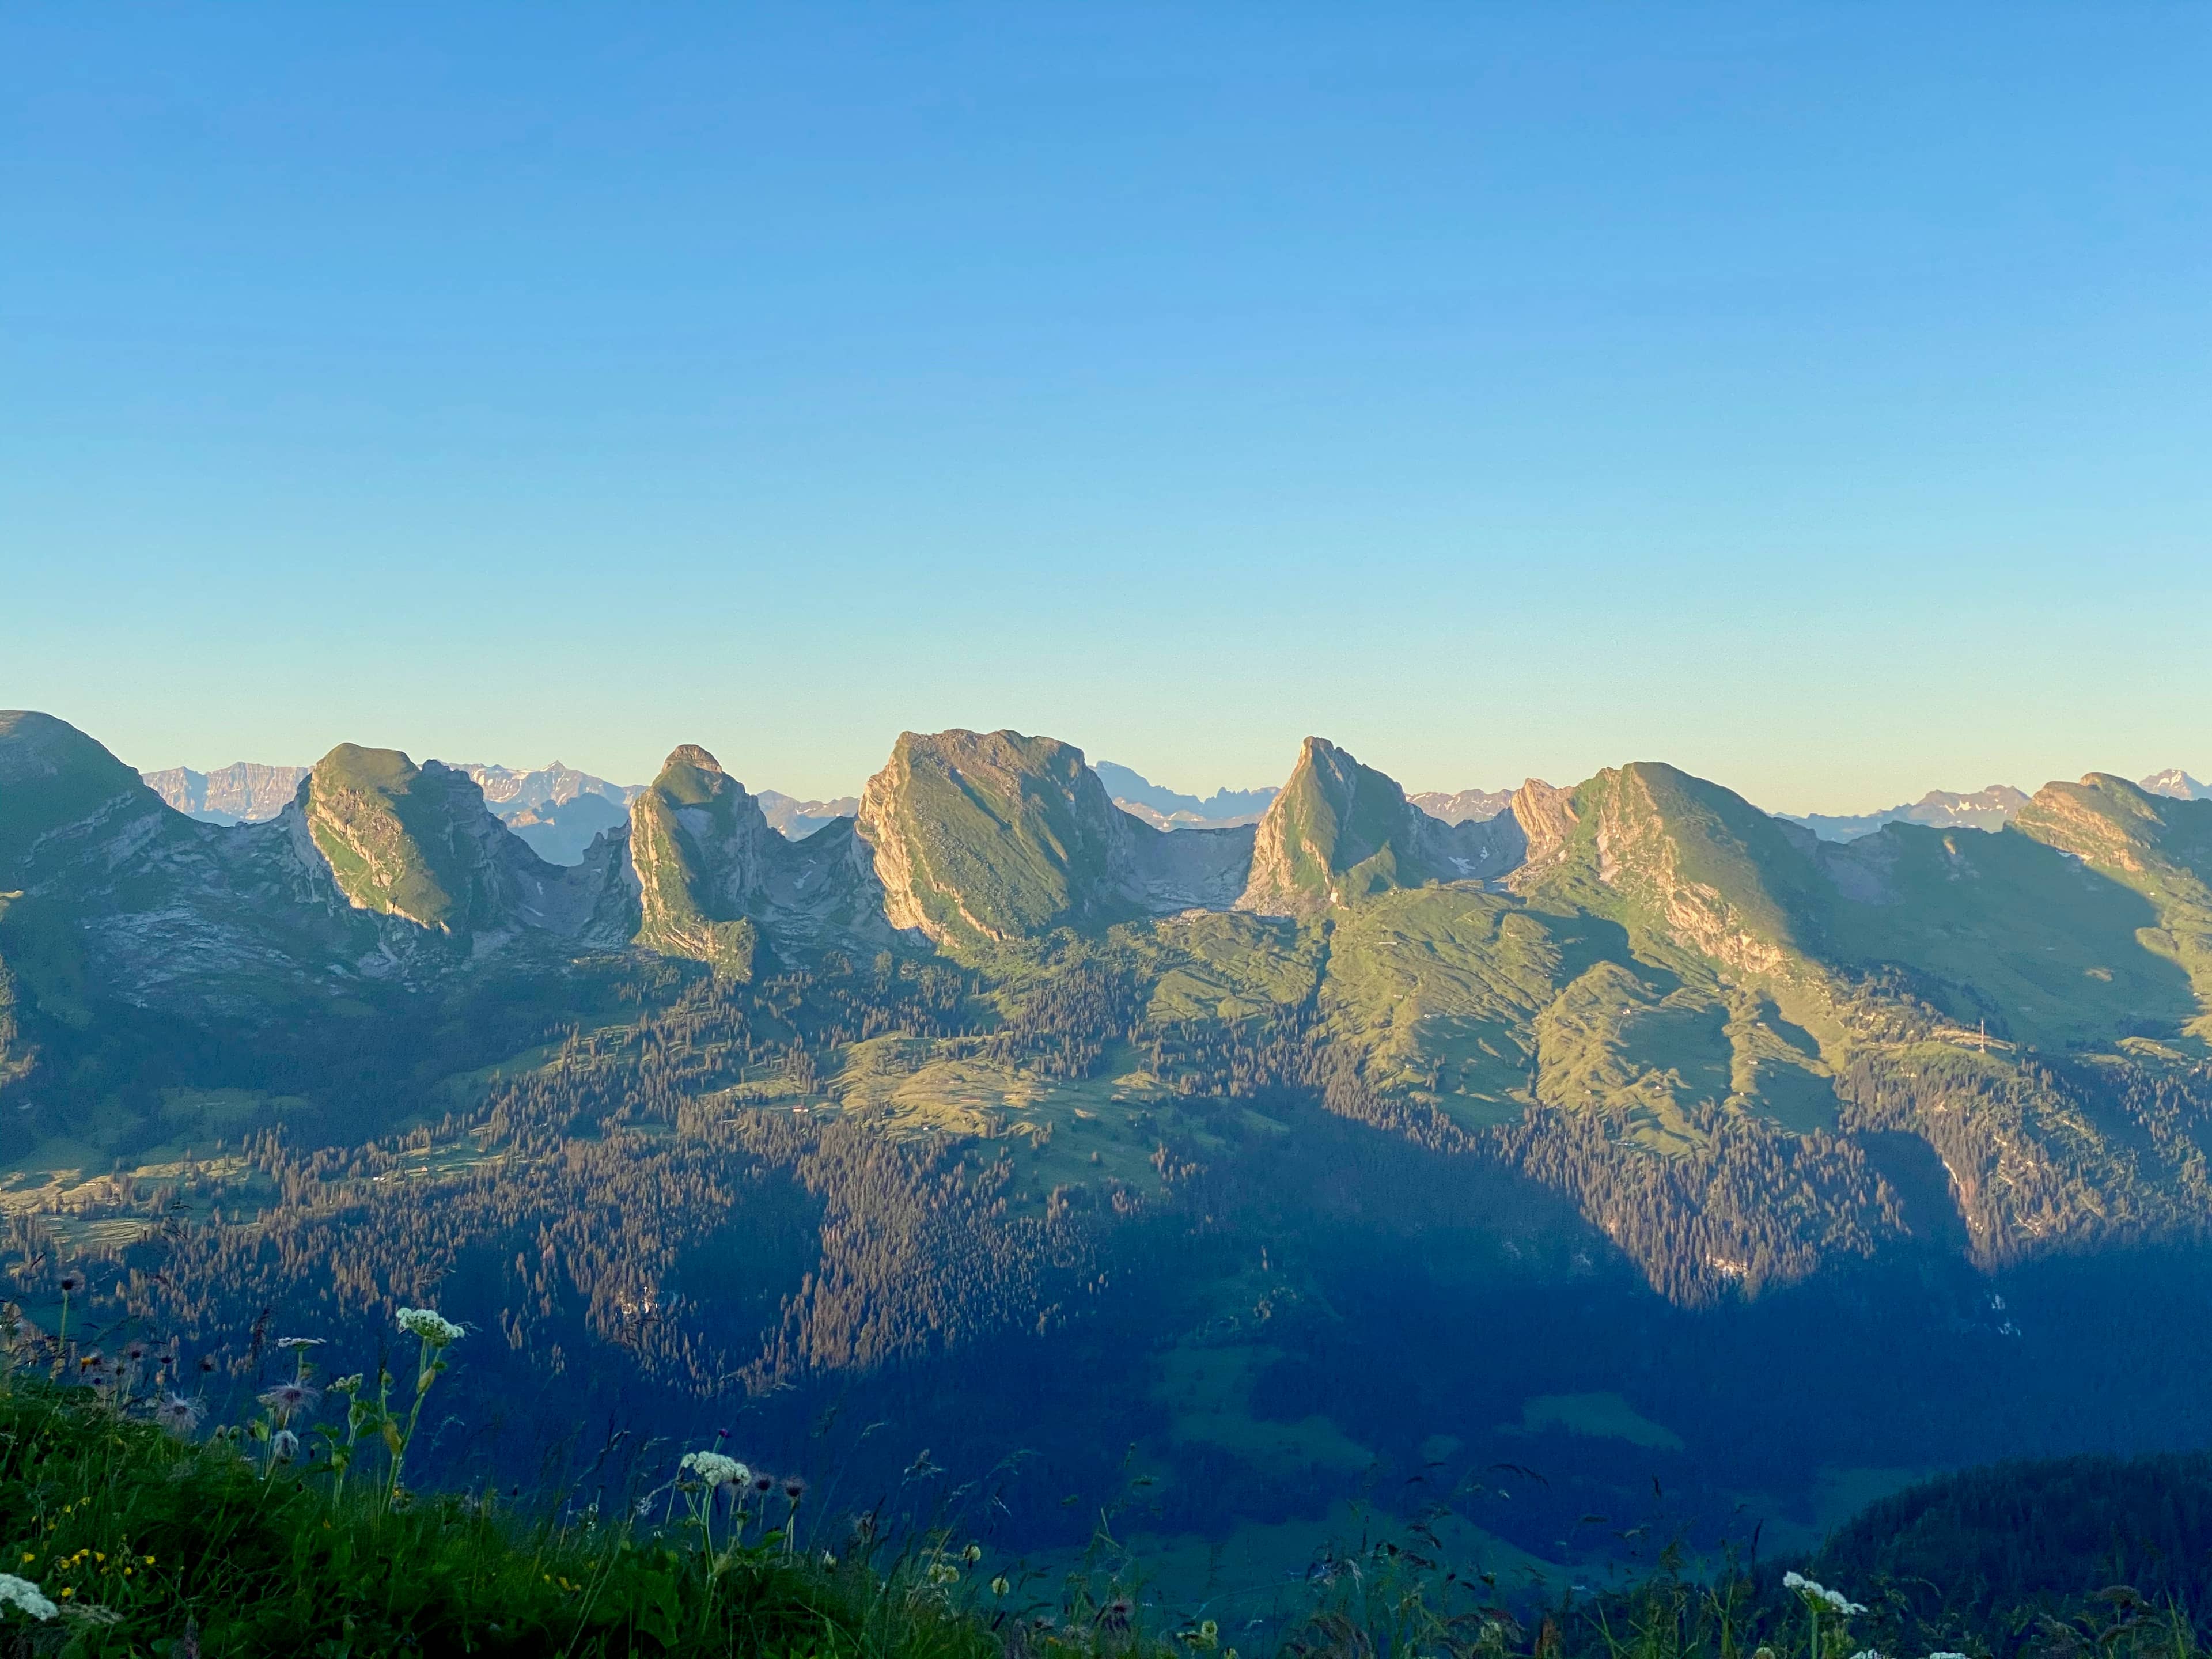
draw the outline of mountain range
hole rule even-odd
[[[1127,1473],[1101,1446],[1141,1446],[1161,1538],[1315,1512],[1313,1471],[1383,1459],[1486,1492],[1482,1470],[1540,1451],[1552,1495],[1480,1524],[1552,1559],[1579,1512],[1622,1513],[1663,1454],[1668,1484],[1723,1525],[1751,1492],[1815,1493],[1842,1465],[1905,1468],[2069,1446],[2067,1400],[2099,1390],[2157,1436],[2185,1413],[2143,1344],[2194,1341],[2164,1316],[2098,1324],[2114,1304],[2196,1306],[2195,1255],[2212,1227],[2212,803],[2096,773],[2009,803],[1995,830],[1895,820],[1838,842],[1662,762],[1633,762],[1449,823],[1334,743],[1309,738],[1253,822],[1164,830],[1127,807],[1073,744],[1017,732],[904,733],[851,808],[787,817],[689,744],[636,791],[340,745],[305,772],[273,817],[227,825],[186,816],[90,737],[45,714],[0,714],[0,1177],[18,1243],[0,1266],[34,1303],[61,1255],[95,1265],[116,1313],[242,1360],[269,1309],[310,1335],[404,1297],[439,1301],[489,1332],[464,1385],[562,1422],[743,1408],[794,1435],[847,1398],[980,1469],[1026,1445],[1051,1472],[1007,1523],[1075,1547],[1065,1495],[1097,1504]],[[511,817],[593,803],[611,816],[567,862],[544,858]],[[1909,1413],[1867,1419],[1876,1361],[1915,1367]]]
[[[12,714],[5,732],[14,836],[0,844],[12,932],[46,943],[8,962],[29,995],[9,1054],[26,1127],[61,1108],[62,1079],[36,1066],[38,1011],[107,1003],[267,1021],[387,985],[423,987],[580,951],[643,951],[746,981],[818,961],[823,952],[945,951],[988,967],[1061,936],[1112,944],[1146,1018],[1295,1025],[1340,1060],[1365,1110],[1449,1146],[1547,1134],[1583,1141],[1601,1162],[1714,1155],[1742,1134],[1802,1169],[1820,1199],[1813,1215],[1744,1214],[1732,1243],[1690,1252],[1679,1236],[1711,1216],[1658,1218],[1647,1269],[1675,1294],[1710,1296],[1723,1279],[1785,1278],[1898,1232],[1894,1187],[1856,1136],[1875,1126],[1917,1137],[1943,1164],[1960,1217],[1990,1261],[2112,1223],[2193,1228],[2207,1218],[2188,1142],[2121,1127],[2133,1108],[2084,1104],[2197,1066],[2205,1034],[2208,807],[2102,775],[2022,796],[1948,798],[1930,811],[2002,814],[1999,833],[1966,835],[1900,820],[1841,843],[1768,816],[1725,789],[1654,762],[1604,771],[1572,790],[1528,781],[1496,816],[1449,823],[1415,807],[1393,781],[1316,737],[1253,823],[1164,832],[1120,807],[1078,749],[1018,732],[904,734],[856,806],[793,842],[704,750],[685,744],[635,793],[561,769],[525,775],[342,745],[313,768],[275,819],[224,827],[188,821],[90,739],[46,715]],[[569,866],[548,862],[491,809],[490,794],[511,809],[632,798]],[[2005,1099],[2009,1127],[1959,1102]]]

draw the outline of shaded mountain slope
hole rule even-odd
[[[641,896],[637,943],[661,953],[700,960],[726,975],[749,977],[763,937],[789,949],[819,948],[828,942],[873,949],[891,940],[879,887],[847,819],[836,820],[800,842],[790,842],[770,827],[758,801],[698,745],[684,744],[671,753],[653,783],[633,801],[627,852]]]
[[[2212,1004],[2212,801],[2159,795],[2110,775],[2091,774],[2076,784],[2051,783],[2039,791],[2016,821],[2021,832],[2077,860],[2090,871],[2142,896],[2154,913],[2136,937],[2145,949],[2177,964],[2189,975],[2198,1005]],[[2158,1018],[2179,1007],[2177,998],[2147,1004],[2142,1013]],[[2200,1018],[2193,1027],[2197,1036],[2212,1036]]]
[[[341,744],[315,765],[301,787],[299,801],[313,844],[326,860],[340,891],[358,908],[457,939],[471,939],[477,949],[523,932],[543,932],[601,945],[615,945],[623,935],[624,896],[611,860],[602,857],[570,868],[547,864],[489,811],[478,786],[464,772],[433,760],[418,768],[403,752]]]

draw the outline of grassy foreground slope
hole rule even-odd
[[[1632,1576],[1548,1594],[1451,1565],[1430,1538],[1346,1540],[1329,1548],[1268,1615],[1224,1628],[1200,1609],[1164,1606],[1103,1531],[1075,1570],[1050,1574],[994,1557],[940,1527],[890,1533],[877,1510],[814,1516],[810,1488],[754,1472],[720,1451],[668,1454],[657,1483],[580,1504],[549,1492],[411,1492],[398,1479],[423,1416],[389,1377],[333,1379],[326,1397],[353,1402],[343,1428],[302,1437],[293,1430],[325,1395],[311,1365],[264,1391],[245,1422],[202,1428],[198,1402],[162,1386],[141,1393],[141,1371],[16,1327],[15,1370],[0,1387],[0,1650],[76,1659],[338,1659],[385,1654],[865,1659],[1147,1659],[1244,1651],[1289,1659],[1741,1659],[1754,1652],[1806,1659],[1937,1650],[1968,1659],[2198,1659],[2205,1626],[2207,1455],[2075,1458],[1962,1470],[1878,1500],[1832,1533],[1812,1559],[1688,1564],[1675,1544]],[[425,1348],[416,1399],[438,1381],[439,1352]],[[64,1389],[44,1375],[63,1364],[96,1381]]]
[[[989,1619],[966,1610],[966,1563],[940,1541],[890,1562],[796,1551],[777,1522],[797,1510],[779,1491],[737,1510],[728,1488],[708,1492],[696,1474],[675,1471],[652,1498],[650,1516],[567,1513],[544,1520],[542,1493],[507,1509],[495,1494],[395,1497],[365,1445],[343,1481],[320,1445],[281,1446],[276,1407],[238,1431],[195,1439],[186,1406],[152,1407],[177,1420],[167,1429],[118,1404],[110,1388],[68,1389],[19,1377],[0,1392],[0,1521],[11,1550],[0,1581],[0,1641],[9,1653],[262,1656],[421,1654],[744,1656],[789,1652],[902,1659],[986,1659],[1003,1644]]]

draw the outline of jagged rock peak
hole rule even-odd
[[[1309,736],[1291,776],[1257,826],[1249,878],[1237,907],[1270,914],[1310,915],[1389,889],[1501,875],[1519,861],[1523,843],[1516,823],[1501,833],[1495,821],[1449,826],[1410,804],[1398,783],[1325,738]]]
[[[311,838],[329,864],[339,890],[359,908],[403,918],[426,928],[455,933],[467,925],[468,880],[450,828],[461,804],[450,785],[459,784],[483,813],[481,793],[464,775],[433,763],[427,771],[402,751],[343,743],[336,746],[310,769],[297,794]]]
[[[1541,780],[1529,777],[1512,795],[1508,809],[1527,838],[1527,868],[1535,870],[1560,856],[1577,820],[1573,790],[1556,787]]]
[[[759,936],[749,914],[760,906],[775,837],[757,802],[700,744],[683,744],[671,752],[657,778],[630,804],[630,855],[640,892],[639,943],[651,949],[707,962],[720,973],[743,979],[751,974]]]

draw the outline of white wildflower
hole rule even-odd
[[[299,1437],[289,1429],[278,1430],[271,1438],[271,1456],[274,1462],[289,1463],[296,1457],[300,1445]]]
[[[447,1320],[434,1310],[404,1308],[398,1310],[397,1322],[403,1332],[420,1338],[434,1347],[443,1347],[465,1334],[462,1327]]]
[[[1784,1586],[1787,1589],[1820,1595],[1825,1594],[1823,1588],[1816,1583],[1807,1578],[1795,1571],[1785,1572],[1782,1582]]]
[[[1851,1601],[1839,1592],[1829,1590],[1824,1592],[1822,1599],[1839,1613],[1846,1617],[1865,1613],[1866,1609],[1863,1605]]]
[[[1928,1659],[1969,1659],[1967,1655],[1954,1651],[1944,1650],[1932,1653],[1928,1656]]]
[[[165,1394],[154,1409],[155,1420],[171,1433],[181,1437],[188,1436],[197,1429],[202,1419],[204,1408],[199,1402],[174,1391]]]
[[[711,1451],[695,1451],[685,1454],[681,1462],[680,1469],[696,1474],[703,1485],[711,1490],[730,1485],[742,1485],[751,1480],[751,1472],[744,1463],[724,1455]]]
[[[0,1605],[12,1606],[38,1620],[47,1620],[56,1616],[58,1610],[56,1604],[43,1595],[37,1585],[13,1574],[0,1573]]]
[[[1887,1657],[1877,1650],[1870,1648],[1863,1650],[1852,1656],[1852,1659],[1887,1659]]]

